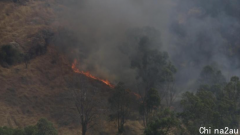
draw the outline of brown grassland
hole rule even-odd
[[[117,134],[116,122],[109,120],[108,116],[109,112],[108,97],[112,90],[107,86],[97,81],[89,79],[84,76],[74,73],[71,68],[71,64],[72,60],[68,58],[63,54],[51,43],[47,48],[47,53],[36,57],[30,60],[27,69],[24,62],[5,68],[0,65],[0,126],[22,127],[35,124],[42,116],[53,122],[59,133],[59,135],[78,135],[81,131],[78,117],[79,116],[74,105],[73,95],[69,84],[74,82],[82,85],[81,88],[89,89],[90,94],[94,95],[98,110],[99,110],[98,114],[94,120],[96,124],[92,129],[89,129],[88,134],[95,135],[112,135]],[[17,42],[20,46],[23,52],[27,52],[32,45],[38,42],[43,42],[43,40],[39,34],[42,30],[49,30],[56,32],[57,27],[64,27],[61,23],[53,21],[57,18],[55,11],[50,6],[54,4],[59,4],[57,6],[63,10],[65,10],[64,6],[53,0],[34,0],[19,4],[11,1],[0,1],[0,46],[1,46],[10,42]],[[126,122],[126,126],[127,134],[132,135],[141,135],[143,131],[143,127],[140,121],[134,120]],[[82,84],[82,80],[87,83]]]

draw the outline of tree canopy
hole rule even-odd
[[[240,114],[239,116],[240,108],[239,104],[240,94],[239,96],[240,88],[240,82],[238,77],[235,76],[231,78],[231,81],[226,84],[222,90],[219,90],[218,94],[216,95],[215,96],[214,92],[210,89],[213,88],[206,85],[205,87],[201,86],[200,87],[196,93],[196,94],[189,92],[184,93],[181,102],[183,109],[179,116],[182,118],[183,123],[184,123],[191,134],[198,134],[198,129],[203,125],[206,127],[218,128],[218,129],[226,127],[232,128],[236,128],[239,126]]]

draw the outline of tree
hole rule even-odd
[[[225,94],[226,98],[230,99],[238,104],[239,104],[240,92],[240,82],[238,77],[237,76],[233,76],[231,79],[231,81],[226,85],[225,90]]]
[[[129,30],[126,34],[127,34],[127,38],[125,42],[122,46],[119,47],[121,51],[129,57],[131,65],[131,68],[136,69],[137,74],[136,79],[142,84],[140,84],[143,89],[144,92],[148,91],[152,88],[156,88],[156,86],[164,82],[165,79],[170,78],[170,76],[174,74],[176,70],[173,65],[169,62],[168,58],[168,54],[159,50],[161,46],[160,38],[160,32],[154,28],[150,27],[144,27],[140,28],[137,28]],[[166,73],[167,68],[170,74],[166,74],[163,76],[164,72]]]
[[[213,127],[213,122],[215,113],[216,112],[212,109],[216,107],[215,104],[216,100],[212,93],[209,91],[203,90],[199,90],[195,96],[193,93],[187,92],[183,94],[183,97],[181,101],[181,104],[183,108],[183,112],[180,113],[180,115],[184,123],[191,134],[199,134],[198,129],[203,125],[207,127]]]
[[[74,93],[75,100],[75,104],[77,111],[78,112],[80,116],[80,120],[82,128],[82,135],[86,135],[87,130],[93,126],[93,121],[95,116],[96,116],[96,112],[95,105],[93,103],[93,98],[89,96],[87,98],[87,90],[83,88],[81,89],[73,89]],[[92,125],[90,125],[91,123]]]
[[[216,68],[215,68],[211,66],[207,65],[208,66],[203,67],[202,72],[201,70],[200,76],[198,80],[201,86],[202,85],[224,85],[226,84],[226,80],[224,76],[222,75],[221,71]]]
[[[124,125],[128,116],[129,116],[130,111],[131,97],[131,93],[125,89],[124,83],[120,82],[119,82],[117,86],[114,88],[114,92],[113,93],[109,98],[109,102],[111,106],[111,108],[113,112],[110,117],[114,119],[117,119],[118,132],[121,133],[124,131]]]
[[[153,110],[158,108],[159,105],[160,107],[160,97],[157,90],[153,89],[150,89],[147,93],[146,98],[146,102],[147,112],[151,112]]]
[[[218,101],[218,111],[221,115],[221,126],[227,125],[230,127],[235,128],[239,127],[240,113],[239,115],[240,109],[240,82],[238,77],[234,76],[233,76],[230,81],[224,88],[222,92],[219,94]]]
[[[165,98],[167,108],[168,107],[170,107],[174,101],[176,96],[176,89],[174,88],[174,84],[175,80],[174,79],[174,75],[177,71],[175,67],[170,63],[172,62],[169,62],[167,66],[163,69],[162,73],[163,79],[163,83],[159,85],[161,85],[161,90],[162,88],[161,92],[162,98]]]
[[[140,105],[140,114],[144,115],[143,116],[144,124],[145,126],[148,121],[149,116],[152,111],[158,109],[158,108],[160,105],[160,100],[161,102],[160,97],[158,91],[154,89],[150,89],[147,93],[145,97],[145,101],[141,103],[143,104]]]
[[[148,123],[146,128],[145,129],[144,134],[147,135],[168,135],[172,128],[176,127],[179,128],[180,126],[179,121],[174,113],[168,109],[165,109],[157,113],[157,115]]]
[[[206,127],[218,128],[218,129],[226,127],[233,128],[237,128],[239,125],[240,114],[239,116],[240,108],[240,82],[238,78],[239,77],[232,77],[230,82],[225,85],[223,89],[217,89],[219,90],[218,94],[214,94],[213,90],[213,87],[208,85],[200,86],[196,94],[195,94],[188,92],[184,93],[181,102],[183,109],[179,116],[182,118],[183,122],[184,123],[191,134],[198,134],[198,130],[200,126],[204,125]]]
[[[150,42],[147,37],[142,37],[139,42],[139,46],[138,46],[136,54],[133,57],[132,55],[131,63],[131,67],[136,69],[137,71],[137,79],[141,79],[144,86],[145,92],[151,89],[151,88],[155,88],[158,84],[165,83],[163,82],[168,81],[172,80],[173,82],[173,75],[176,71],[176,70],[172,64],[167,60],[168,58],[168,54],[165,52],[161,52],[157,50],[152,50],[148,48],[148,42]]]
[[[46,119],[42,118],[38,121],[38,122],[36,126],[37,126],[37,131],[36,135],[56,135],[58,134],[56,129],[54,128],[53,124]]]
[[[203,67],[203,68],[199,76],[198,81],[199,87],[200,89],[204,89],[210,91],[216,96],[222,91],[226,84],[227,83],[225,78],[222,74],[221,71],[216,68],[212,66],[206,65],[208,66]]]
[[[153,47],[159,45],[158,43],[153,41],[152,39],[153,38],[148,35],[142,35],[138,37],[137,45],[132,45],[135,46],[135,52],[130,56],[131,62],[131,68],[137,69],[136,70],[137,74],[136,78],[140,83],[143,92],[142,95],[142,103],[141,108],[144,120],[145,126],[146,124],[147,118],[147,114],[148,110],[142,110],[148,108],[144,107],[147,103],[144,103],[147,101],[146,98],[148,91],[152,89],[153,88],[158,89],[162,99],[165,99],[167,106],[171,105],[174,99],[175,94],[174,87],[174,74],[176,73],[176,69],[171,63],[168,59],[168,54],[167,52],[163,52]]]

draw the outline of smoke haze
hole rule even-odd
[[[239,18],[240,2],[236,1],[212,0],[213,1],[189,0],[150,0],[146,1],[142,0],[100,0],[102,1],[91,0],[75,1],[73,0],[68,2],[61,1],[68,7],[62,12],[56,7],[59,13],[59,19],[56,21],[62,23],[66,30],[56,36],[55,45],[65,50],[67,54],[73,58],[77,58],[80,63],[80,68],[100,77],[108,79],[114,82],[123,81],[129,86],[133,85],[136,81],[135,78],[136,74],[135,70],[130,68],[130,61],[131,55],[135,54],[137,45],[141,37],[148,37],[151,41],[148,47],[168,52],[172,63],[177,67],[178,71],[176,78],[177,85],[182,86],[178,88],[190,89],[194,82],[198,77],[203,66],[208,65],[212,65],[220,69],[227,78],[239,74],[240,39],[238,37],[240,33]]]

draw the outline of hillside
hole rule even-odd
[[[150,0],[146,1],[142,0],[0,0],[0,135],[121,135],[189,135],[206,134],[212,130],[213,135],[217,128],[223,133],[229,127],[229,134],[237,134],[240,123],[240,81],[239,77],[240,69],[240,23],[239,14],[240,1],[232,1],[216,0],[212,1],[172,0]]]
[[[27,61],[23,61],[9,66],[0,66],[0,126],[22,127],[35,124],[40,118],[44,117],[52,121],[59,132],[59,135],[76,135],[80,133],[79,115],[74,104],[74,98],[72,89],[88,89],[88,93],[93,96],[99,112],[95,120],[96,122],[96,126],[89,130],[89,134],[96,135],[111,135],[116,134],[116,123],[109,121],[109,107],[107,99],[112,90],[110,87],[99,81],[87,77],[81,74],[74,73],[71,67],[73,60],[60,51],[55,45],[48,41],[52,35],[56,34],[59,27],[58,22],[55,22],[57,16],[50,5],[55,4],[59,4],[58,6],[61,7],[63,6],[52,0],[40,0],[30,1],[19,3],[14,3],[11,1],[0,1],[0,47],[6,44],[17,44],[20,52],[29,56]],[[142,125],[137,121],[130,121],[126,124],[129,135],[140,135],[142,132]],[[80,84],[81,88],[73,84]],[[44,51],[40,50],[43,46]]]

